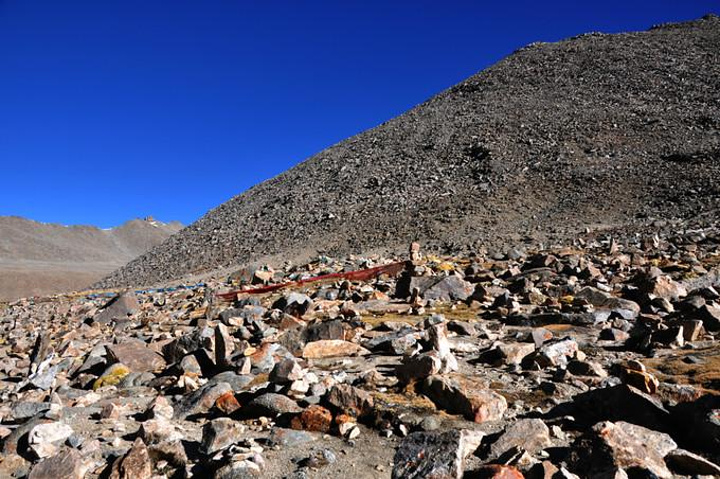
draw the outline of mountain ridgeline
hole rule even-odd
[[[160,243],[181,229],[182,225],[176,222],[162,223],[151,218],[130,220],[115,228],[103,229],[92,226],[70,226],[42,223],[18,217],[0,216],[0,300],[12,300],[22,297],[58,293],[64,291],[80,289],[99,279]]]
[[[410,241],[422,241],[425,248],[450,249],[505,246],[511,244],[571,241],[581,230],[620,227],[630,229],[666,222],[675,218],[712,217],[720,208],[720,57],[720,18],[710,15],[696,21],[662,25],[645,32],[614,34],[591,33],[555,43],[534,43],[394,119],[326,149],[289,170],[238,195],[101,281],[98,287],[151,284],[232,265],[268,260],[300,259],[319,253],[335,254],[404,250]]]

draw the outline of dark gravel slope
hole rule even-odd
[[[720,203],[720,18],[709,16],[693,22],[664,25],[645,32],[613,35],[590,34],[551,44],[533,44],[398,117],[325,150],[275,178],[258,185],[207,213],[204,217],[102,281],[101,286],[147,284],[274,255],[288,259],[321,251],[333,254],[398,248],[415,239],[436,247],[495,246],[526,241],[569,241],[580,229],[613,226],[632,228],[655,220],[716,215]]]

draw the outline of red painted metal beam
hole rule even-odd
[[[262,294],[272,292],[290,287],[296,287],[311,283],[322,281],[331,280],[366,281],[384,274],[395,276],[399,274],[406,268],[407,262],[398,262],[367,269],[347,272],[333,273],[318,276],[302,280],[275,284],[244,290],[238,290],[222,293],[217,293],[216,297],[231,301],[235,299],[238,294]]]

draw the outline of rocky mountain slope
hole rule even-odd
[[[45,224],[22,218],[0,216],[0,301],[26,296],[52,293],[81,288],[95,281],[162,242],[181,229],[182,225],[176,222],[166,224],[149,218],[129,221],[118,227],[105,230],[91,226],[65,226],[57,224]]]
[[[391,250],[418,239],[430,248],[461,249],[464,245],[494,247],[508,244],[564,242],[585,228],[598,229],[622,226],[627,232],[663,220],[716,214],[720,205],[720,43],[720,18],[711,15],[691,22],[658,26],[646,32],[610,35],[593,33],[555,43],[534,43],[390,121],[326,149],[279,176],[258,185],[207,213],[204,217],[99,283],[100,287],[152,283],[220,267],[259,260],[303,258],[321,251],[331,254]]]

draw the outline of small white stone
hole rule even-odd
[[[59,422],[40,424],[31,429],[28,436],[28,445],[39,458],[45,458],[54,455],[57,451],[58,446],[74,433],[73,429],[69,425]]]
[[[101,395],[95,392],[90,392],[76,399],[74,405],[76,407],[86,407],[93,404],[101,399],[102,397]]]
[[[165,396],[158,396],[153,402],[149,408],[148,417],[152,419],[173,419],[174,410],[169,401]]]
[[[344,437],[351,431],[354,426],[355,428],[355,424],[351,422],[344,422],[339,425],[338,428],[340,435]]]

